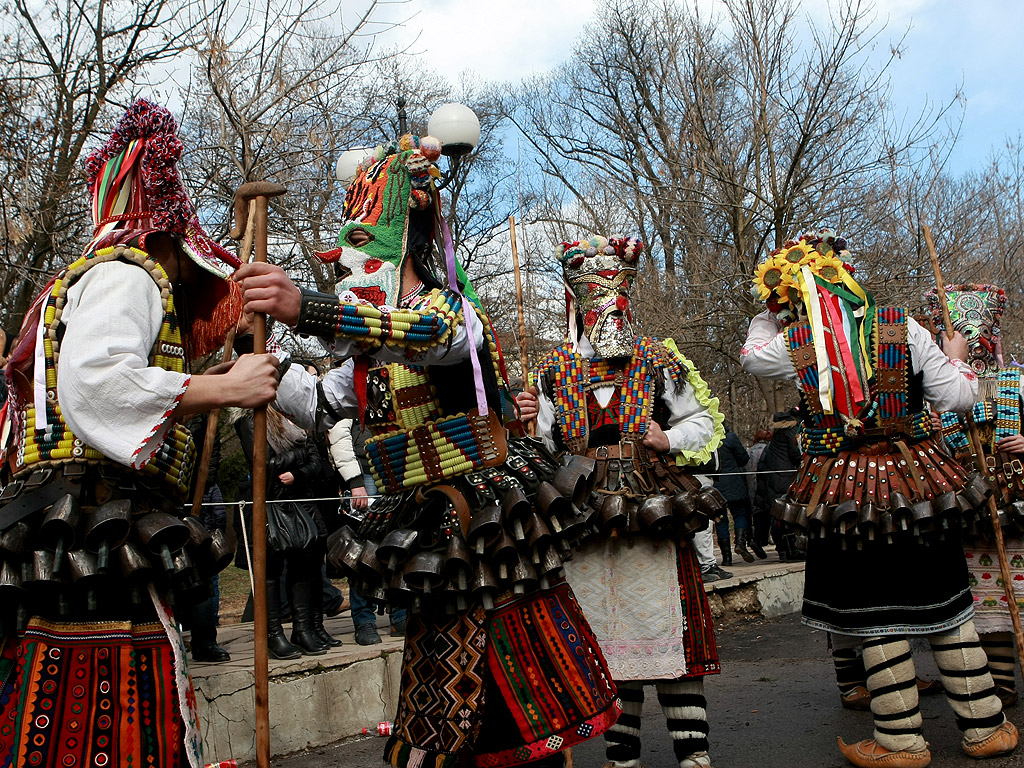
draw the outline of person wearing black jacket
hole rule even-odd
[[[292,659],[302,655],[320,655],[326,652],[333,639],[325,630],[321,574],[325,553],[326,530],[322,516],[313,502],[304,506],[317,525],[319,534],[311,549],[275,552],[268,549],[267,575],[268,651],[275,659]],[[267,501],[313,497],[323,466],[319,451],[313,438],[287,420],[274,407],[268,407]],[[253,415],[249,413],[235,424],[243,449],[251,467],[253,454]],[[281,623],[280,580],[287,565],[286,589],[292,617],[292,631],[290,641],[286,638]]]
[[[750,535],[751,505],[745,478],[741,469],[749,464],[749,455],[738,437],[730,428],[726,426],[726,436],[717,453],[719,461],[719,474],[714,479],[714,484],[728,502],[728,508],[733,518],[735,531],[735,551],[747,562],[754,562],[754,557],[749,550],[753,549],[758,558],[764,559],[766,555],[763,549]],[[723,565],[732,565],[729,529],[727,516],[723,516],[716,524],[716,531],[723,558]]]
[[[802,456],[797,440],[800,425],[793,413],[779,412],[774,415],[772,439],[762,453],[758,464],[757,487],[755,501],[756,506],[770,509],[777,498],[785,496]],[[772,534],[780,561],[805,559],[803,554],[798,551],[795,542],[795,533],[789,525],[779,520],[772,520]]]

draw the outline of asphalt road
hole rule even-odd
[[[797,615],[721,628],[718,636],[724,672],[707,679],[712,760],[715,768],[792,768],[796,766],[839,768],[849,765],[836,749],[837,735],[849,742],[871,737],[871,713],[850,712],[841,708],[826,647],[825,634],[800,626]],[[385,738],[371,737],[274,760],[274,768],[379,768]],[[960,735],[944,696],[922,698],[925,736],[930,742],[934,768],[980,765],[967,757],[959,750]],[[648,688],[644,714],[644,742],[643,762],[646,768],[678,768],[653,688]],[[597,737],[573,749],[574,768],[601,768],[604,762],[604,740]],[[1013,756],[985,761],[984,768],[1024,768],[1024,745]],[[928,652],[914,654],[920,676],[935,678],[935,667]],[[1024,725],[1024,703],[1008,711],[1018,728]]]

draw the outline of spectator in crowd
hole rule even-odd
[[[347,484],[351,514],[360,519],[365,513],[377,492],[372,475],[368,472],[364,446],[369,433],[359,428],[353,419],[342,419],[329,430],[328,437],[331,458],[338,475]],[[349,591],[356,642],[361,645],[371,645],[383,642],[376,627],[376,617],[365,597],[350,583]],[[395,609],[391,615],[391,637],[404,637],[407,616],[406,609]]]
[[[714,485],[727,500],[729,512],[732,516],[735,532],[735,552],[747,562],[753,562],[755,558],[750,549],[760,558],[766,557],[762,548],[749,537],[751,506],[745,479],[742,475],[742,468],[749,464],[749,455],[736,434],[727,425],[725,439],[717,452],[719,474],[715,476]],[[724,516],[716,524],[716,532],[723,559],[722,566],[732,565],[732,553],[733,549],[730,545],[730,537],[728,516]]]
[[[752,525],[751,532],[752,539],[762,548],[769,543],[771,526],[770,505],[764,505],[757,495],[757,486],[758,478],[757,469],[760,459],[772,436],[771,429],[759,429],[755,434],[753,444],[748,451],[750,459],[748,466],[749,472],[745,477],[747,485],[748,497],[751,501],[752,505],[751,521]]]
[[[219,574],[212,577],[212,594],[207,600],[192,607],[189,615],[183,615],[182,620],[191,630],[190,644],[193,661],[205,663],[221,663],[230,661],[230,654],[217,643],[217,628],[219,624]],[[222,494],[217,482],[221,453],[219,435],[214,441],[206,479],[202,507],[197,516],[208,531],[226,530],[226,512]],[[186,424],[193,437],[200,453],[205,443],[208,414],[196,415]],[[198,480],[199,468],[198,461],[189,487],[194,488]]]
[[[330,637],[323,625],[322,567],[325,555],[326,528],[316,504],[292,502],[288,514],[308,515],[316,526],[318,534],[306,549],[289,548],[276,552],[268,541],[266,586],[268,622],[268,651],[275,659],[292,659],[304,655],[320,655],[328,651]],[[274,407],[267,407],[267,498],[269,503],[277,500],[310,498],[314,480],[323,469],[314,440],[304,431],[287,420]],[[254,446],[254,417],[249,413],[235,423],[243,450],[251,466]],[[288,571],[285,587],[291,611],[292,629],[290,640],[285,637],[281,622],[280,582],[286,562]],[[268,505],[268,516],[272,513]]]
[[[755,506],[760,506],[770,511],[773,504],[777,498],[785,496],[801,460],[801,451],[797,442],[799,423],[793,412],[777,412],[772,423],[773,431],[771,439],[761,455],[757,465],[757,488],[755,496]],[[777,519],[772,521],[771,530],[780,561],[804,560],[804,553],[796,546],[796,532],[787,524]]]

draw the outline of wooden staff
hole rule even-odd
[[[254,439],[252,476],[253,498],[252,536],[254,595],[254,651],[256,758],[258,768],[269,768],[270,758],[268,626],[266,592],[266,470],[267,428],[266,405],[254,409]],[[266,263],[268,240],[267,226],[269,198],[284,194],[287,190],[279,185],[267,182],[250,182],[242,185],[235,193],[234,205],[235,225],[230,235],[237,240],[247,227],[249,203],[253,201],[254,261]],[[254,319],[254,354],[265,354],[267,337],[266,316],[258,312]]]
[[[215,444],[220,412],[219,408],[211,411],[208,416],[203,448],[199,463],[191,510],[191,515],[199,516],[204,495],[206,481],[208,477],[213,448]],[[239,259],[243,264],[251,260],[254,232],[255,202],[251,199],[248,203],[248,215],[244,230],[242,242],[239,248]],[[226,335],[223,348],[221,362],[231,361],[236,328],[231,328]],[[233,229],[232,236],[236,234]]]
[[[524,302],[521,277],[520,265],[517,248],[515,219],[514,215],[509,217],[511,245],[516,291],[516,298],[520,343],[520,359],[524,390],[529,389],[529,366],[526,342],[526,332]],[[530,435],[535,435],[535,420],[526,427]]]
[[[1018,660],[1024,661],[1024,633],[1009,567],[995,494],[989,496],[987,501],[992,527],[994,531],[997,555],[1002,580],[1014,631]],[[923,224],[922,229],[929,252],[935,276],[938,297],[948,338],[952,339],[954,334],[943,278],[929,227]],[[981,439],[971,411],[967,410],[966,417],[970,444],[977,471],[982,476],[991,476],[983,451]],[[997,489],[999,484],[992,478],[993,483]]]

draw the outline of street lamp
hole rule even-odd
[[[448,103],[440,106],[432,113],[428,122],[428,134],[438,139],[442,145],[442,153],[449,158],[449,167],[447,173],[443,174],[437,189],[444,189],[452,180],[457,172],[463,157],[471,152],[480,141],[480,122],[473,110],[463,104]]]
[[[440,178],[437,188],[442,190],[449,185],[459,168],[462,158],[473,150],[480,141],[480,122],[473,110],[463,104],[448,103],[440,106],[430,115],[427,133],[438,139],[442,146],[442,153],[449,158],[449,168]],[[360,163],[375,151],[370,147],[359,147],[346,150],[336,161],[335,176],[339,182],[347,186],[354,178]],[[401,135],[407,132],[407,122],[406,103],[404,97],[398,97],[396,104]]]

